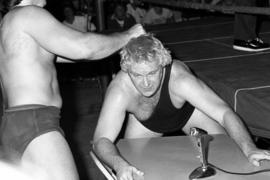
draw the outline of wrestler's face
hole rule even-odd
[[[115,12],[114,12],[117,19],[122,20],[124,20],[126,14],[125,9],[126,8],[120,5],[119,5],[115,8]]]
[[[160,86],[162,80],[163,74],[163,70],[164,68],[159,64],[160,63],[155,61],[153,62],[144,62],[138,63],[134,62],[132,63],[128,72],[129,76],[135,87],[138,91],[141,94],[146,97],[150,97],[156,93]]]

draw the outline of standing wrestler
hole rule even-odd
[[[5,0],[10,11],[5,15],[1,24],[0,39],[0,74],[3,93],[5,97],[5,110],[2,122],[0,135],[3,146],[17,153],[22,163],[26,161],[30,161],[39,166],[50,175],[50,179],[61,180],[77,180],[78,176],[72,155],[67,143],[59,126],[60,110],[62,103],[57,80],[55,67],[54,63],[55,55],[62,56],[71,59],[85,59],[94,60],[103,58],[113,53],[118,50],[128,42],[133,37],[137,37],[145,32],[141,25],[135,25],[128,30],[122,33],[108,35],[104,35],[92,33],[84,33],[71,29],[55,19],[50,13],[42,8],[46,5],[46,0]]]
[[[193,75],[185,64],[179,60],[173,61],[168,51],[163,46],[160,41],[151,35],[147,34],[131,40],[121,51],[121,70],[109,85],[95,132],[93,143],[93,149],[98,156],[110,167],[115,170],[119,179],[124,180],[128,180],[132,179],[133,175],[143,175],[143,173],[124,160],[119,153],[114,143],[123,125],[126,113],[128,114],[128,120],[125,132],[125,138],[159,137],[168,132],[172,132],[178,130],[182,130],[188,134],[191,127],[197,127],[206,130],[209,134],[227,133],[239,146],[250,162],[257,166],[262,159],[270,159],[268,152],[257,149],[239,117],[233,112],[229,106],[198,78]]]

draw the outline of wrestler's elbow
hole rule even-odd
[[[82,46],[79,50],[78,58],[77,56],[76,59],[92,60],[93,60],[97,59],[94,57],[96,56],[95,54],[95,50],[92,49],[88,47],[84,46]]]
[[[231,121],[240,120],[239,116],[230,108],[229,107],[225,110],[224,111],[223,116],[221,124],[224,126],[227,124],[230,124]]]
[[[84,47],[80,49],[80,53],[79,57],[76,58],[78,59],[93,60],[98,60],[103,58],[104,57],[106,56],[104,55],[102,55],[103,50],[102,49],[94,48]]]
[[[113,141],[109,139],[112,139],[108,137],[109,136],[103,133],[98,132],[100,131],[96,131],[93,137],[93,141],[91,141],[95,144],[105,142],[111,141],[111,142]]]
[[[215,109],[216,110],[212,110],[212,118],[218,123],[222,126],[224,127],[226,123],[227,120],[228,122],[228,118],[231,117],[233,113],[234,113],[230,107],[229,107],[224,103],[217,105]]]
[[[87,42],[90,40],[86,40],[85,36],[83,35],[79,35],[81,36],[77,36],[75,40],[75,38],[70,42],[65,42],[66,44],[66,46],[64,46],[69,48],[65,48],[65,53],[63,56],[73,60],[90,60],[95,58],[95,53],[96,49],[95,49],[94,45],[90,45],[91,43]]]
[[[107,51],[105,47],[101,44],[104,42],[97,42],[96,40],[88,38],[82,38],[77,40],[78,44],[78,49],[77,49],[79,53],[76,55],[78,56],[77,59],[94,60],[96,60],[104,58],[106,55],[107,54],[103,53]]]
[[[113,143],[109,138],[105,137],[99,137],[101,138],[94,139],[92,143],[92,149],[96,152],[100,152],[100,151],[105,149],[103,148],[108,146],[109,145],[113,144]]]

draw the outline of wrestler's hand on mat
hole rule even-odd
[[[133,26],[128,30],[128,34],[129,33],[131,37],[129,38],[135,38],[146,33],[142,25],[141,24],[137,24]]]
[[[132,166],[128,165],[130,166],[126,166],[122,168],[117,173],[117,179],[120,180],[143,180],[144,178],[144,173],[136,168]]]
[[[265,160],[270,160],[270,151],[266,150],[256,149],[251,151],[250,151],[247,157],[248,157],[248,159],[252,164],[256,166],[260,166],[260,161]]]

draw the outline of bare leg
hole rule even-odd
[[[79,179],[72,154],[68,145],[64,137],[60,133],[56,131],[50,132],[37,137],[29,144],[24,153],[22,157],[22,163],[31,161],[30,162],[38,166],[46,172],[50,177],[50,179],[61,180],[77,180]]]
[[[191,127],[195,127],[200,128],[206,131],[210,134],[226,134],[226,132],[224,128],[214,120],[212,119],[208,116],[197,109],[195,109],[192,115],[186,125],[184,126],[183,130],[186,134],[190,134],[189,133]]]

